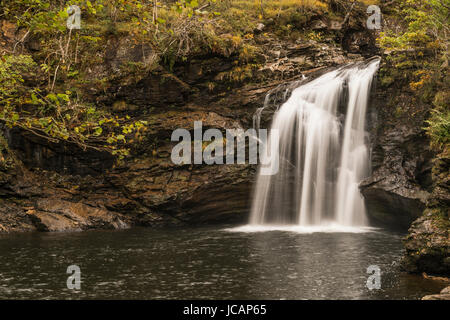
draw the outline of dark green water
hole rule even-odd
[[[248,233],[224,231],[224,227],[207,227],[157,230],[140,228],[121,231],[90,231],[75,233],[46,234],[42,233],[5,235],[0,236],[0,299],[9,299],[192,299],[416,299],[428,294],[437,292],[444,287],[441,283],[402,273],[398,270],[398,262],[402,252],[401,235],[385,231],[362,233],[322,233],[304,234],[282,231]],[[381,269],[381,289],[369,291],[366,287],[367,274],[366,270],[369,265],[378,265]],[[81,291],[67,290],[67,267],[74,264],[81,268]]]

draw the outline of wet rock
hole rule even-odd
[[[386,90],[383,86],[378,83],[373,93],[367,117],[367,129],[370,133],[369,139],[371,147],[372,175],[362,182],[360,186],[362,193],[365,198],[369,217],[372,222],[389,226],[400,227],[406,230],[422,213],[430,196],[431,188],[431,172],[433,153],[430,149],[429,142],[422,129],[427,113],[427,107],[416,103],[412,97],[407,95],[399,96],[396,92],[404,92],[403,87]],[[403,111],[396,116],[392,108],[394,107]],[[393,99],[398,99],[403,105],[394,104]],[[412,113],[416,115],[413,122],[408,115]],[[383,61],[380,68],[386,68]],[[378,82],[382,81],[378,77]]]
[[[54,199],[44,199],[37,202],[35,208],[26,211],[38,231],[78,231],[92,228],[109,229],[120,229],[127,228],[130,226],[125,222],[126,218],[117,213],[112,213],[104,209],[91,207],[82,203],[75,203]]]
[[[434,188],[427,203],[427,207],[423,215],[412,224],[407,237],[405,238],[404,243],[406,250],[402,263],[404,269],[411,272],[421,272],[423,271],[435,274],[450,275],[450,219],[449,215],[450,211],[450,204],[448,200],[448,195],[450,187],[449,180],[449,154],[448,149],[442,153],[438,155],[434,161],[433,174]]]
[[[36,229],[32,223],[29,217],[26,213],[26,209],[19,204],[4,199],[0,199],[0,233],[9,232],[14,232],[35,231]]]
[[[441,291],[440,294],[428,295],[423,297],[422,300],[450,300],[450,286],[448,286]]]
[[[450,286],[447,287],[443,289],[442,289],[440,293],[443,294],[450,294]]]
[[[401,195],[395,189],[389,190],[390,186],[386,188],[384,187],[376,187],[367,182],[362,185],[362,192],[364,196],[369,215],[372,221],[376,224],[395,226],[404,228],[408,228],[414,220],[420,216],[425,208],[424,202],[428,193],[417,190],[417,194]]]
[[[436,211],[438,210],[427,209],[424,214],[412,224],[408,234],[404,241],[406,252],[402,262],[402,267],[409,272],[427,272],[446,275],[450,275],[450,265],[449,261],[450,253],[450,240],[449,236],[450,224],[448,213]]]

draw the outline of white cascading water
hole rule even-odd
[[[368,62],[343,67],[328,73],[293,90],[290,97],[274,115],[271,129],[277,129],[279,134],[279,172],[274,175],[264,175],[258,174],[251,213],[250,225],[285,225],[308,226],[336,225],[343,226],[366,226],[366,218],[364,200],[358,187],[360,182],[369,175],[369,151],[366,139],[365,122],[366,111],[373,78],[379,66],[379,58]],[[259,110],[255,122],[259,126],[261,110]]]

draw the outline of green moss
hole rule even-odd
[[[394,77],[390,76],[383,76],[385,77],[381,77],[380,82],[383,87],[388,87],[395,81]]]
[[[441,150],[450,144],[450,109],[442,110],[441,108],[432,110],[432,114],[430,118],[425,122],[429,125],[425,129],[427,133],[431,140],[431,146],[437,150]]]

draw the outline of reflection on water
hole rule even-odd
[[[229,232],[226,228],[209,227],[156,230],[140,228],[122,231],[90,231],[78,233],[44,234],[40,233],[7,235],[0,236],[0,298],[39,299],[61,298],[68,299],[398,299],[415,299],[442,289],[443,285],[420,277],[401,273],[397,266],[402,252],[401,235],[384,231],[376,231],[364,233],[315,233],[305,234],[286,231],[246,232]],[[73,264],[80,266],[82,279],[81,291],[77,292],[66,288],[67,267]],[[368,275],[366,271],[369,265],[378,265],[381,269],[381,289],[370,291],[365,287]]]

